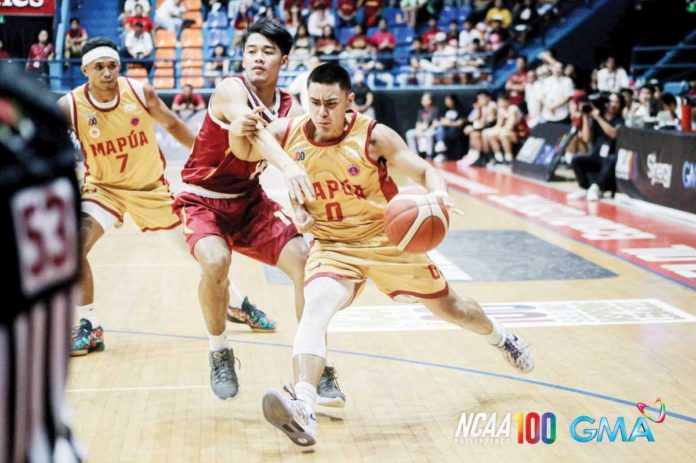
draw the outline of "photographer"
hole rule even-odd
[[[614,169],[616,164],[615,141],[618,131],[618,127],[624,124],[622,113],[624,105],[623,97],[618,93],[612,93],[607,96],[594,94],[589,97],[589,103],[582,104],[582,124],[580,132],[583,141],[591,147],[588,154],[574,157],[571,162],[571,166],[581,189],[566,196],[568,200],[575,200],[585,198],[589,201],[596,201],[600,199],[604,191],[615,191]],[[589,173],[597,173],[594,182],[590,185]]]

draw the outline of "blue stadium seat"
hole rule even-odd
[[[393,28],[395,39],[397,46],[410,45],[413,41],[415,37],[415,31],[413,27],[405,26],[401,26]]]
[[[223,29],[228,27],[227,14],[226,10],[217,10],[219,11],[209,13],[207,18],[206,27],[210,29],[214,29],[216,28]]]
[[[468,18],[471,13],[471,8],[469,7],[459,7],[457,10],[457,20],[461,26],[466,19]]]
[[[397,65],[408,65],[409,60],[411,53],[410,46],[397,46],[394,51],[395,58]]]
[[[405,16],[400,8],[387,7],[382,10],[381,15],[382,18],[385,19],[390,26],[401,25],[405,24]],[[400,19],[396,17],[400,15]]]
[[[676,96],[679,96],[687,92],[689,88],[688,83],[684,81],[682,82],[668,82],[664,83],[663,90],[664,93],[670,93]]]
[[[227,48],[230,44],[230,39],[227,30],[223,29],[212,29],[207,31],[207,43],[208,47],[212,48],[219,44],[223,45]]]
[[[438,27],[443,28],[448,27],[450,22],[454,20],[458,21],[458,17],[459,13],[457,7],[453,7],[445,6],[442,10],[439,16],[438,21]]]
[[[338,29],[338,34],[337,32],[339,42],[345,46],[348,40],[353,34],[353,28],[351,27],[344,27]]]

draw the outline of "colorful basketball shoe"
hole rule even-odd
[[[72,332],[71,356],[83,356],[93,352],[100,352],[105,349],[103,328],[100,325],[93,329],[92,324],[89,320],[82,318],[79,322],[78,326],[73,327]]]
[[[248,325],[254,332],[274,332],[276,329],[277,323],[266,315],[263,311],[259,309],[245,297],[240,308],[234,307],[230,305],[227,310],[227,318],[230,322]]]

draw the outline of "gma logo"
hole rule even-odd
[[[606,438],[609,442],[614,442],[620,436],[621,442],[634,442],[636,439],[643,438],[650,442],[654,442],[654,438],[651,430],[645,417],[638,417],[629,434],[623,417],[618,417],[612,427],[608,418],[603,416],[599,418],[599,423],[595,424],[596,420],[591,417],[583,415],[576,418],[570,423],[570,433],[574,440],[583,443],[592,441],[601,442]]]

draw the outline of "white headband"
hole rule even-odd
[[[98,59],[103,58],[110,58],[120,62],[120,58],[118,52],[112,48],[107,46],[101,46],[96,48],[89,51],[82,56],[82,66],[85,66]]]

